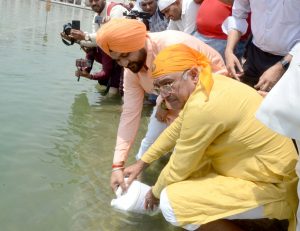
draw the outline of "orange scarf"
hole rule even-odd
[[[212,88],[213,84],[213,80],[212,76],[210,63],[208,59],[201,53],[196,50],[189,47],[183,44],[177,44],[168,47],[162,50],[156,57],[153,64],[152,78],[156,79],[157,78],[167,74],[184,71],[193,67],[200,67],[199,80],[198,84],[200,84],[202,88],[208,97]]]

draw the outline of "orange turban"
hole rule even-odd
[[[144,47],[145,46],[146,36],[147,35],[146,26],[141,22],[135,19],[111,19],[110,21],[101,26],[97,33],[96,41],[97,45],[101,47],[104,52],[109,55],[110,54],[110,50],[116,52],[124,53],[136,51]]]
[[[210,92],[213,85],[213,80],[212,76],[210,63],[208,59],[203,54],[192,48],[191,48],[184,44],[175,44],[177,45],[172,45],[162,50],[156,57],[153,63],[152,78],[156,79],[157,78],[169,74],[177,72],[182,72],[189,69],[193,67],[200,67],[199,78],[199,84],[204,88],[205,92],[208,96]]]

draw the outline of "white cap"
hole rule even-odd
[[[177,0],[158,0],[158,6],[160,11],[162,11],[168,7],[176,1]]]

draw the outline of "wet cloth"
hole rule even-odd
[[[224,76],[213,74],[214,85],[207,101],[203,89],[199,83],[189,98],[178,118],[167,128],[143,156],[142,160],[147,163],[152,162],[168,151],[174,149],[169,161],[161,173],[152,190],[154,195],[159,198],[162,190],[166,188],[169,200],[180,226],[191,224],[204,224],[208,222],[241,213],[259,206],[264,206],[264,217],[290,220],[291,230],[294,226],[297,203],[296,186],[297,178],[294,170],[297,159],[297,154],[291,140],[275,133],[255,119],[255,113],[262,100],[261,96],[253,89],[239,82]]]

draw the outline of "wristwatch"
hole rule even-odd
[[[85,33],[85,41],[90,41],[90,37],[88,33]]]
[[[290,64],[290,62],[284,59],[281,59],[280,62],[282,66],[285,71],[287,70]]]

